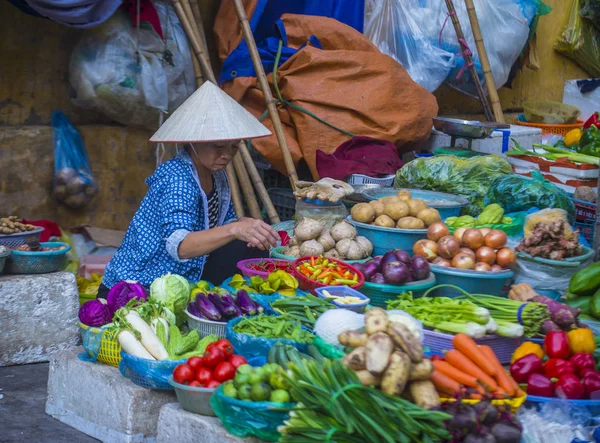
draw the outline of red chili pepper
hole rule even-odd
[[[580,380],[576,375],[572,374],[566,374],[561,376],[555,385],[555,395],[558,397],[565,397],[568,399],[582,399],[584,396],[584,388]]]
[[[574,364],[568,361],[562,359],[554,358],[550,358],[544,365],[544,373],[547,377],[552,378],[558,378],[566,374],[575,374],[576,370]]]
[[[549,358],[568,359],[571,353],[571,352],[566,333],[563,331],[553,331],[546,334],[544,341],[544,350],[546,354]]]
[[[595,125],[596,126],[600,129],[600,112],[596,112],[590,116],[588,120],[587,119],[583,126],[584,129],[588,129],[591,125]]]
[[[590,369],[595,370],[595,362],[592,354],[582,353],[576,353],[570,358],[569,362],[573,365],[575,369],[577,374],[581,377],[583,377],[582,372],[585,369]]]

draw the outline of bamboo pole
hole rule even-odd
[[[245,213],[242,201],[239,185],[233,164],[229,163],[226,168],[226,172],[229,182],[230,186],[231,198],[234,208],[236,215],[238,219],[244,217]]]
[[[493,75],[491,71],[491,67],[483,39],[473,0],[465,0],[465,5],[466,5],[469,18],[479,57],[491,104],[496,122],[505,123],[505,120]]]
[[[233,163],[240,185],[241,190],[245,198],[251,217],[260,220],[262,219],[261,213],[254,190],[252,187],[249,176],[239,152],[233,159]]]
[[[263,94],[265,101],[282,154],[288,176],[293,189],[295,190],[298,177],[290,150],[289,149],[283,128],[274,99],[272,95],[254,38],[245,11],[242,0],[233,0],[234,6],[236,10],[249,51],[257,76],[258,83]]]
[[[484,113],[488,121],[492,122],[496,121],[492,112],[482,85],[480,81],[471,56],[463,52],[463,56],[465,63],[468,68],[473,82],[476,88],[477,94],[482,105]],[[455,9],[452,0],[445,0],[448,11],[451,18],[460,47],[466,52],[466,41]]]
[[[198,61],[192,49],[190,48],[192,64],[193,64],[194,73],[196,82],[196,87],[199,88],[204,82],[201,69]]]
[[[260,196],[270,221],[273,224],[278,223],[281,221],[274,207],[263,182],[251,156],[245,144],[242,141],[239,151],[244,161],[247,165],[251,163],[255,167],[251,168],[248,168],[248,173],[253,184]],[[267,195],[268,199],[265,200],[261,195],[261,187]]]

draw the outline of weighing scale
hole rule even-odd
[[[480,154],[472,151],[472,141],[476,139],[482,139],[490,136],[495,129],[510,129],[510,125],[501,123],[472,121],[441,117],[434,117],[433,122],[434,128],[439,131],[451,136],[451,143],[449,148],[437,148],[434,153],[437,155],[444,154],[449,154],[464,157],[471,157]],[[456,142],[461,139],[467,142],[468,149],[456,146]]]

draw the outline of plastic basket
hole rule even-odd
[[[6,235],[0,235],[0,245],[3,245],[11,249],[14,249],[20,246],[24,245],[33,246],[37,246],[40,242],[40,234],[45,229],[40,227],[33,230],[24,232]]]
[[[527,121],[532,123],[555,124],[571,124],[576,121],[581,112],[579,109],[573,106],[559,102],[551,101],[525,101],[523,103],[524,113]]]
[[[1,274],[5,266],[7,259],[11,254],[11,251],[7,249],[5,252],[1,253],[0,254],[0,272]]]
[[[174,389],[179,403],[180,403],[184,410],[201,415],[215,417],[216,415],[210,403],[210,400],[215,390],[214,388],[208,388],[196,387],[185,385],[175,382],[171,376],[168,380],[168,382]]]
[[[54,272],[60,270],[65,263],[67,253],[71,248],[68,244],[60,242],[44,242],[39,244],[42,247],[56,247],[65,246],[64,249],[56,251],[23,251],[13,250],[7,261],[7,272],[15,274],[37,274]]]
[[[487,345],[492,348],[501,364],[510,364],[512,355],[517,348],[525,341],[521,338],[514,338],[502,337],[494,335],[490,335],[474,340],[479,345]],[[454,335],[424,329],[424,335],[423,344],[428,347],[432,353],[441,354],[445,351],[453,349],[452,342]]]
[[[382,186],[392,186],[393,182],[395,178],[395,174],[388,175],[384,177],[377,178],[364,175],[360,174],[352,174],[347,178],[347,183],[351,185],[368,184],[376,184]]]
[[[514,276],[514,271],[508,270],[497,272],[485,272],[444,267],[432,264],[430,263],[431,271],[435,274],[438,285],[454,285],[472,294],[485,294],[498,296],[502,296],[508,289]],[[429,294],[431,296],[457,297],[463,293],[452,288],[444,287],[436,290]]]
[[[419,297],[427,290],[436,284],[436,276],[431,272],[430,275],[427,279],[402,285],[376,284],[377,283],[366,282],[361,289],[361,292],[370,298],[372,306],[380,307],[386,309],[387,307],[387,301],[394,299],[399,295],[405,292],[412,291],[414,297]]]
[[[150,360],[133,356],[121,350],[122,361],[119,365],[119,369],[122,375],[130,380],[137,385],[148,389],[165,390],[173,390],[173,388],[169,383],[169,379],[177,365],[185,362],[185,360]]]
[[[271,272],[266,272],[258,271],[251,269],[250,266],[257,263],[266,262],[270,262],[276,265],[283,265],[287,266],[286,272],[291,273],[291,269],[289,261],[285,259],[274,259],[257,258],[242,260],[237,263],[237,267],[241,272],[244,277],[248,277],[259,276],[265,280]]]
[[[554,401],[567,402],[569,406],[586,408],[592,415],[592,416],[596,416],[600,414],[600,400],[594,400],[590,399],[586,400],[560,400],[556,397],[545,397],[528,395],[526,400],[528,406],[537,406],[542,404]]]
[[[279,216],[282,221],[287,220],[292,220],[295,214],[296,200],[291,189],[279,188],[275,188],[273,189],[269,189],[268,193],[277,212]]]
[[[327,291],[329,294],[340,297],[349,296],[357,297],[365,301],[352,304],[342,304],[334,300],[330,300],[337,308],[350,310],[355,312],[362,313],[369,304],[370,300],[367,296],[356,290],[346,286],[325,286],[327,287],[316,288],[315,290],[317,297],[327,299],[327,297],[323,291]]]
[[[582,128],[584,122],[580,120],[573,124],[557,125],[530,123],[516,120],[515,123],[517,125],[538,128],[542,129],[542,136],[545,135],[555,134],[563,137],[570,131],[578,128]]]
[[[331,285],[322,284],[309,279],[299,272],[297,269],[302,263],[311,259],[310,255],[309,256],[301,257],[295,260],[292,265],[292,272],[295,278],[298,280],[300,289],[311,292],[314,295],[316,295],[315,290],[317,288],[331,286]],[[347,267],[352,272],[358,274],[358,283],[349,287],[356,289],[360,288],[365,282],[363,274],[351,265],[340,260],[329,258],[328,260]]]
[[[121,354],[121,346],[115,335],[105,330],[103,334],[101,328],[90,327],[79,322],[81,337],[84,344],[84,348],[90,356],[94,357],[94,352],[86,347],[86,341],[85,337],[89,329],[89,334],[96,335],[102,333],[102,336],[100,342],[100,348],[97,356],[97,360],[109,366],[118,367],[122,359]]]
[[[509,399],[495,399],[490,402],[494,405],[497,406],[509,405],[512,413],[516,414],[521,406],[531,397],[525,396]],[[470,399],[462,399],[461,403],[473,405],[480,402],[480,400]],[[442,403],[454,402],[457,399],[449,398],[439,398]]]
[[[193,315],[188,312],[186,307],[185,312],[187,319],[189,327],[198,331],[200,339],[209,335],[215,335],[221,338],[225,338],[226,322],[219,322],[202,319]]]

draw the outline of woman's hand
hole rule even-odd
[[[239,221],[231,223],[231,231],[236,239],[246,242],[250,246],[256,247],[262,250],[268,250],[271,246],[275,246],[277,241],[279,240],[279,236],[275,230],[271,226],[260,220],[244,217],[239,220]]]

